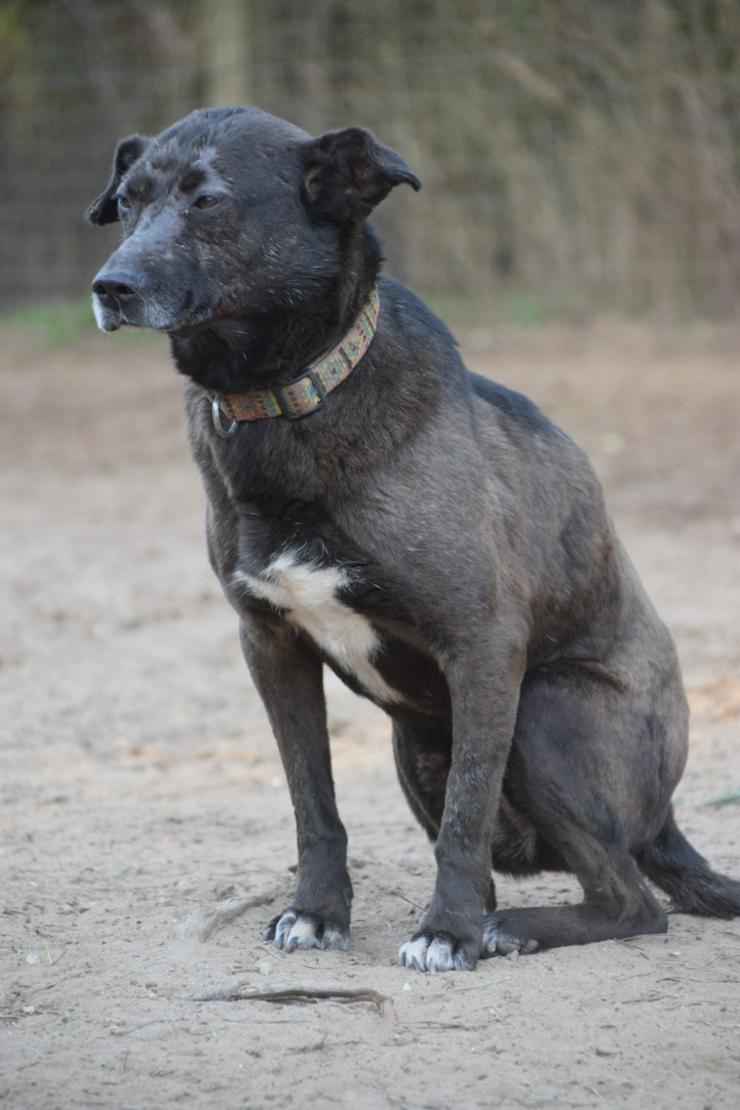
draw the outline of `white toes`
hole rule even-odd
[[[474,964],[463,948],[445,936],[423,934],[405,943],[399,950],[399,960],[401,965],[417,971],[434,973],[458,970],[473,970]]]
[[[320,947],[323,949],[338,949],[343,951],[347,950],[349,942],[348,936],[339,930],[332,928],[325,928]]]
[[[455,970],[455,962],[453,948],[451,944],[446,940],[435,937],[432,941],[427,950],[426,957],[426,962],[427,970],[432,973]]]
[[[289,953],[298,949],[303,950],[315,948],[347,950],[349,942],[348,935],[335,927],[322,928],[320,920],[309,916],[305,916],[294,910],[287,910],[279,918],[273,927],[269,925],[264,935],[264,939],[272,938],[277,947]]]
[[[285,946],[286,952],[291,952],[297,949],[307,949],[321,947],[321,943],[317,935],[317,923],[308,919],[298,917],[289,932]]]
[[[287,943],[290,932],[297,919],[297,914],[293,911],[287,911],[281,915],[276,926],[274,940],[277,947],[282,949],[286,948]]]
[[[429,943],[428,939],[423,936],[411,940],[402,945],[399,951],[399,960],[401,965],[417,971],[426,971],[427,967],[426,956]]]

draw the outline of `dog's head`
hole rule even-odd
[[[418,190],[421,184],[398,154],[378,142],[369,131],[356,127],[330,132],[314,140],[296,127],[251,107],[196,111],[155,138],[132,136],[117,145],[110,184],[88,209],[88,218],[93,224],[123,223],[123,241],[93,281],[93,306],[99,327],[110,332],[127,323],[179,334],[201,329],[217,321],[239,320],[280,307],[298,307],[321,293],[336,276],[348,227],[361,223],[394,186],[404,182]]]

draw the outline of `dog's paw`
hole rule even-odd
[[[449,933],[433,933],[422,929],[399,949],[399,960],[402,966],[418,971],[435,973],[449,971],[474,970],[476,961],[459,941]]]
[[[273,941],[278,948],[287,952],[292,952],[297,949],[333,949],[347,950],[349,942],[348,932],[337,926],[324,921],[321,917],[290,908],[272,919],[262,933],[262,941]]]
[[[516,952],[520,954],[530,954],[536,952],[539,948],[539,942],[533,938],[528,938],[518,935],[516,929],[507,926],[505,912],[487,914],[484,919],[483,937],[481,953],[482,958],[498,955],[506,956]]]

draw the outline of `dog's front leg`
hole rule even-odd
[[[283,620],[246,617],[241,621],[241,642],[246,661],[265,706],[276,738],[288,781],[296,821],[298,856],[297,889],[293,905],[270,921],[262,937],[289,951],[299,948],[348,948],[352,888],[346,866],[347,837],[336,808],[331,770],[321,660],[310,644]]]
[[[480,953],[484,911],[491,884],[491,842],[504,772],[514,732],[522,670],[517,653],[496,653],[500,664],[491,671],[491,659],[458,660],[447,675],[452,704],[453,732],[452,756],[440,829],[436,844],[437,880],[433,899],[422,919],[422,928],[398,952],[402,965],[422,971],[474,970]]]

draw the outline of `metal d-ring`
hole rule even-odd
[[[216,432],[221,438],[226,438],[234,434],[238,426],[238,421],[232,418],[230,425],[225,428],[223,421],[224,413],[221,406],[221,393],[214,393],[212,399],[212,405],[211,409],[213,425]]]

